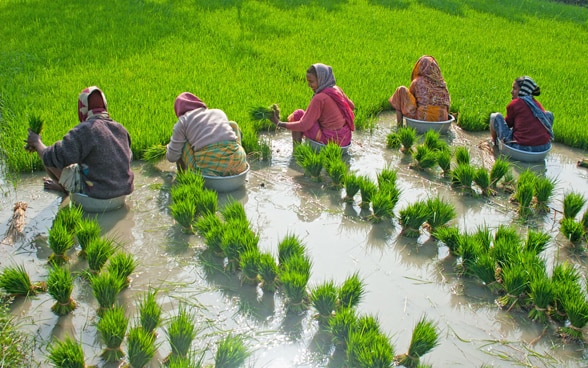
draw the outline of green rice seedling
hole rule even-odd
[[[560,328],[559,332],[568,339],[572,339],[576,341],[583,341],[583,329],[588,322],[588,303],[585,294],[583,293],[574,293],[568,294],[564,300],[565,308],[569,323],[570,324]]]
[[[277,287],[277,277],[279,272],[279,268],[273,255],[269,253],[261,253],[259,259],[259,278],[261,283],[260,286],[264,292],[274,292]]]
[[[476,227],[476,231],[475,232],[471,234],[471,237],[477,241],[479,241],[485,250],[489,249],[494,239],[494,237],[490,230],[488,226],[484,224],[485,225],[480,225]]]
[[[535,181],[535,196],[536,200],[535,207],[538,211],[543,212],[547,212],[549,209],[548,204],[553,194],[555,187],[555,182],[553,179],[545,177],[537,177]]]
[[[197,218],[194,226],[198,234],[206,238],[206,234],[213,229],[218,228],[222,228],[223,224],[222,220],[216,214],[212,213],[208,213]]]
[[[547,322],[550,313],[549,309],[554,300],[554,290],[552,281],[545,274],[534,278],[530,281],[529,288],[530,289],[529,298],[533,308],[529,311],[528,316],[531,320],[538,320],[544,323]]]
[[[117,247],[114,240],[102,237],[91,240],[87,247],[86,251],[86,255],[88,263],[89,268],[91,273],[96,274],[100,272],[108,260],[114,253]]]
[[[241,255],[240,260],[240,267],[242,271],[242,283],[251,285],[255,285],[258,283],[259,279],[258,279],[260,263],[260,253],[258,249],[254,248],[246,251]]]
[[[57,213],[54,221],[53,226],[57,223],[63,224],[70,234],[74,234],[78,228],[79,224],[83,218],[83,210],[81,205],[74,204],[70,203],[70,205],[61,208]]]
[[[73,278],[71,273],[68,269],[55,265],[54,264],[48,275],[47,282],[47,292],[56,300],[51,309],[54,313],[60,316],[66,315],[77,307],[77,303],[71,296],[73,289]]]
[[[414,203],[410,204],[399,212],[399,221],[402,227],[402,234],[407,237],[418,237],[420,233],[420,228],[427,220],[431,215],[431,208],[425,203],[427,202],[421,200]]]
[[[525,268],[530,280],[534,279],[534,278],[547,276],[546,263],[545,259],[539,256],[533,251],[522,251],[517,258],[513,259],[512,262],[519,262]]]
[[[216,191],[208,189],[204,189],[198,193],[195,204],[196,206],[195,216],[202,216],[209,213],[216,213],[218,206],[218,195]]]
[[[240,258],[246,251],[258,249],[259,236],[251,231],[243,231],[248,229],[248,223],[232,221],[229,226],[226,226],[222,236],[221,245],[224,254],[227,258],[227,263],[225,269],[229,272],[236,272],[240,267]]]
[[[170,192],[172,203],[177,203],[185,201],[195,203],[199,194],[203,190],[204,189],[197,184],[184,184],[180,185],[175,185],[171,187]]]
[[[310,275],[312,267],[312,262],[309,256],[305,254],[294,254],[285,261],[281,266],[282,272],[287,272],[291,271],[303,274],[307,274]]]
[[[513,260],[518,258],[522,251],[520,243],[510,241],[504,238],[499,238],[493,242],[493,247],[489,249],[490,254],[496,259],[500,266],[503,266],[509,263]]]
[[[565,304],[565,299],[572,294],[579,294],[583,293],[581,284],[580,286],[581,275],[577,268],[573,264],[568,261],[565,261],[554,266],[554,267],[551,279],[553,283],[554,294],[554,308],[551,314],[552,319],[561,322],[566,319]]]
[[[97,275],[91,276],[90,281],[94,297],[95,297],[99,304],[98,315],[102,316],[105,311],[114,307],[118,295],[122,289],[122,281],[115,275],[103,271]]]
[[[141,328],[146,332],[155,335],[155,329],[160,326],[161,320],[161,308],[156,299],[157,294],[157,290],[150,290],[145,293],[143,297],[139,302],[139,319]]]
[[[533,184],[529,183],[524,183],[517,186],[517,188],[514,197],[518,204],[518,212],[520,216],[524,218],[530,215],[531,211],[531,203],[533,199],[534,193],[534,189]]]
[[[572,218],[564,218],[561,222],[560,230],[571,243],[575,245],[581,241],[585,234],[583,227],[581,223],[576,221]]]
[[[369,331],[365,332],[358,329],[349,332],[348,343],[346,353],[346,358],[347,366],[361,368],[383,368],[393,366],[394,354],[394,349],[386,335],[376,331]]]
[[[272,157],[272,151],[271,140],[261,140],[260,146],[261,158],[264,161],[270,161]]]
[[[342,162],[343,152],[341,146],[333,142],[330,142],[320,149],[319,155],[323,162],[323,167],[328,171],[331,165],[336,162]]]
[[[585,231],[588,231],[588,210],[586,211],[585,211],[582,217],[582,218],[581,222],[583,227]]]
[[[55,367],[62,368],[86,368],[85,359],[82,345],[67,335],[62,341],[56,340],[49,344],[48,349],[48,359]]]
[[[413,155],[413,157],[416,162],[415,168],[419,170],[423,170],[434,167],[437,163],[436,160],[437,156],[436,153],[425,145],[420,145],[416,147],[416,151]]]
[[[473,263],[483,254],[487,252],[484,246],[480,240],[470,235],[464,234],[458,238],[458,245],[454,255],[460,257],[462,272],[465,273],[469,273],[467,267]]]
[[[353,203],[355,195],[359,192],[360,188],[360,181],[361,181],[360,177],[353,173],[348,173],[345,177],[344,182],[345,190],[346,194],[343,200],[348,203]]]
[[[512,171],[508,171],[504,176],[502,180],[502,186],[504,191],[508,193],[511,193],[515,191],[515,187],[516,181],[514,175]]]
[[[382,189],[383,186],[389,187],[389,185],[394,185],[395,187],[397,180],[397,170],[393,169],[390,167],[386,167],[377,173],[377,183],[379,188]]]
[[[338,291],[338,306],[337,310],[340,310],[344,308],[353,308],[357,306],[361,301],[365,293],[365,289],[362,281],[357,272],[350,276],[345,280],[341,286]]]
[[[392,149],[396,150],[400,148],[402,144],[399,134],[396,132],[392,132],[386,135],[386,146],[388,149]]]
[[[47,290],[47,285],[43,282],[35,283],[31,282],[30,277],[24,266],[6,266],[0,275],[0,288],[3,289],[6,294],[13,296],[25,296],[34,295]]]
[[[196,336],[195,323],[195,316],[189,312],[185,306],[181,305],[178,310],[178,314],[172,317],[166,332],[171,349],[170,357],[174,356],[178,357],[187,358],[193,341]]]
[[[293,154],[295,161],[300,167],[304,168],[304,163],[309,160],[310,157],[316,157],[318,156],[314,149],[309,144],[305,142],[306,143],[299,144],[294,147]]]
[[[204,235],[206,245],[211,252],[215,255],[219,257],[223,257],[225,256],[222,245],[223,243],[223,235],[228,225],[224,223],[220,222],[217,224],[213,224],[212,222],[209,224],[210,228]]]
[[[517,230],[514,226],[508,225],[500,225],[497,229],[494,236],[494,241],[504,240],[511,243],[515,244],[516,243],[520,243],[521,239],[519,234]]]
[[[489,194],[490,186],[490,175],[487,169],[483,167],[479,167],[479,168],[475,170],[474,178],[474,182],[479,186],[483,195],[487,195]]]
[[[196,188],[203,189],[204,187],[204,179],[200,173],[189,170],[182,170],[177,173],[175,180],[175,186],[179,186],[184,185],[191,186],[196,189]]]
[[[133,255],[125,252],[116,252],[110,259],[107,266],[107,270],[119,278],[123,281],[123,288],[129,287],[130,283],[130,276],[134,271],[137,265],[137,263]]]
[[[197,368],[206,367],[203,364],[203,354],[199,360],[195,360],[195,358],[191,356],[184,358],[181,357],[171,356],[166,360],[165,364],[167,368]]]
[[[54,264],[61,265],[67,262],[69,258],[65,253],[74,246],[74,239],[70,232],[64,224],[60,223],[54,223],[48,234],[48,240],[49,246],[53,253],[49,257],[49,263]]]
[[[181,225],[183,230],[189,233],[193,233],[193,223],[195,218],[196,210],[196,205],[194,202],[187,200],[183,200],[181,201],[176,201],[170,205],[170,210],[173,218]]]
[[[513,308],[524,297],[524,293],[527,291],[529,284],[529,280],[528,275],[524,266],[517,263],[510,263],[503,266],[501,271],[502,283],[505,295],[499,297],[497,301],[498,305],[509,310]]]
[[[490,288],[493,288],[496,281],[496,272],[497,266],[496,261],[491,254],[487,253],[482,253],[474,260],[470,260],[466,266],[467,274],[474,276],[484,284]]]
[[[340,160],[331,163],[328,167],[327,172],[332,182],[332,187],[336,189],[340,189],[343,185],[346,176],[348,172],[348,167],[346,163]]]
[[[464,146],[457,146],[454,151],[454,155],[456,162],[458,166],[463,165],[470,165],[470,153],[468,148]]]
[[[475,168],[467,164],[462,163],[457,166],[451,173],[451,177],[452,185],[462,190],[469,191],[471,192],[471,186],[475,176],[475,172],[476,172]]]
[[[119,306],[114,306],[114,307],[105,311],[96,326],[98,334],[102,343],[106,346],[100,355],[103,360],[108,363],[112,363],[120,361],[124,357],[124,353],[121,348],[128,326],[128,319],[125,315],[125,311],[123,307]]]
[[[284,266],[289,259],[293,256],[298,255],[304,255],[306,252],[306,247],[298,236],[294,234],[287,234],[280,242],[278,245],[278,260],[280,267]]]
[[[305,173],[318,182],[320,179],[320,175],[322,171],[323,167],[323,160],[318,153],[314,153],[307,156],[303,162],[301,166],[305,169]]]
[[[380,323],[376,316],[370,315],[363,315],[357,318],[357,322],[354,329],[355,331],[359,331],[363,333],[373,332],[380,333]]]
[[[147,161],[148,162],[155,163],[159,161],[165,157],[167,152],[167,146],[165,145],[160,144],[156,144],[146,148],[143,152],[143,157],[142,155],[143,160]]]
[[[329,320],[334,314],[337,308],[338,290],[333,281],[329,280],[312,288],[310,292],[310,301],[317,313],[315,317],[318,321],[320,326],[325,326],[328,324]]]
[[[373,214],[368,218],[377,223],[381,222],[383,219],[390,218],[394,218],[394,209],[396,204],[391,196],[389,192],[379,190],[372,198],[372,206]]]
[[[233,220],[242,221],[247,222],[247,217],[244,206],[240,201],[232,200],[224,206],[220,211],[220,212],[226,222]]]
[[[531,251],[538,255],[545,250],[551,239],[551,237],[549,233],[542,231],[536,231],[530,229],[528,232],[526,241],[524,245],[524,250]]]
[[[347,345],[348,339],[350,332],[356,328],[358,320],[355,310],[352,308],[344,308],[338,310],[336,314],[329,321],[329,325],[328,329],[332,337],[332,341],[336,347],[341,347],[346,349]]]
[[[367,176],[363,175],[364,176],[360,176],[360,181],[359,181],[361,200],[360,207],[365,209],[369,208],[373,197],[378,190],[378,186],[374,182],[374,181]]]
[[[444,146],[445,145],[442,144],[446,142],[440,140],[440,135],[437,131],[430,129],[425,132],[424,137],[423,144],[428,148],[431,150],[442,150]]]
[[[535,182],[537,178],[536,174],[532,171],[530,169],[526,169],[520,174],[518,179],[517,182],[517,187],[524,184],[532,184],[533,188],[535,187]]]
[[[37,115],[34,115],[29,118],[29,129],[38,135],[41,135],[43,128],[44,122],[41,118],[41,117]],[[26,146],[25,144],[25,149],[30,151],[31,149],[35,150],[27,144]]]
[[[432,235],[435,238],[439,240],[449,248],[450,253],[454,255],[458,247],[460,237],[462,236],[458,227],[440,227],[433,230]]]
[[[307,290],[307,283],[311,274],[308,274],[301,273],[293,270],[291,271],[282,271],[280,274],[280,280],[282,289],[286,297],[285,303],[287,312],[291,313],[298,314],[307,309],[309,298]]]
[[[433,231],[437,228],[445,225],[456,217],[456,212],[455,207],[452,203],[444,201],[439,196],[434,198],[428,198],[425,203],[429,210],[429,214],[426,221],[429,226],[431,231]]]
[[[93,219],[82,219],[79,223],[76,234],[77,241],[81,248],[79,256],[84,257],[86,256],[86,249],[90,241],[94,239],[99,238],[101,234],[101,228],[97,220]]]
[[[214,361],[215,361],[214,368],[234,368],[243,366],[246,360],[251,354],[244,342],[242,336],[229,333],[229,334],[219,341]]]
[[[400,364],[408,368],[418,367],[419,361],[421,357],[429,352],[439,344],[439,337],[436,324],[425,316],[423,316],[416,325],[413,331],[409,348],[407,353],[397,356],[395,360]]]
[[[146,331],[140,326],[137,326],[130,328],[127,338],[127,356],[130,367],[134,368],[145,367],[153,358],[157,350],[155,342],[156,337],[153,333]]]
[[[441,150],[436,153],[436,161],[438,165],[442,171],[444,175],[449,175],[449,174],[451,170],[451,158],[452,160],[451,152],[447,150]]]
[[[410,127],[401,127],[396,131],[399,137],[402,145],[401,151],[406,154],[410,153],[413,145],[417,137],[417,133],[415,129]]]
[[[569,192],[564,195],[563,204],[563,210],[564,218],[575,218],[585,204],[586,200],[583,194],[575,192]]]
[[[7,368],[31,367],[36,366],[33,354],[37,345],[32,335],[27,333],[23,333],[21,318],[16,316],[10,312],[9,303],[5,294],[0,294],[0,329],[0,345],[2,349],[0,353],[0,361],[4,362],[4,366]]]
[[[492,187],[496,187],[498,183],[506,174],[510,172],[510,162],[504,159],[499,157],[495,161],[490,171],[490,179]]]
[[[273,116],[274,112],[274,111],[271,106],[269,107],[258,106],[251,108],[249,114],[251,119],[255,121],[261,121],[268,120]]]

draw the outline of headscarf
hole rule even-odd
[[[424,55],[418,60],[413,69],[411,80],[412,80],[411,89],[413,82],[416,90],[415,92],[415,96],[419,105],[440,106],[450,106],[450,96],[447,87],[436,59],[432,56]]]
[[[182,92],[175,100],[174,105],[174,109],[175,113],[178,118],[188,112],[202,107],[207,108],[206,104],[196,96],[189,92]]]
[[[318,86],[314,94],[320,93],[324,88],[334,87],[336,83],[334,75],[332,69],[332,67],[321,63],[312,64],[316,72],[317,76]]]
[[[423,77],[427,79],[435,86],[443,88],[446,88],[446,84],[443,77],[439,66],[435,58],[431,56],[425,55],[420,57],[415,65],[412,72],[411,81],[418,77]]]
[[[78,117],[80,122],[82,122],[94,118],[108,118],[109,116],[107,110],[107,102],[104,94],[97,86],[91,86],[81,91],[78,98]]]
[[[527,76],[524,76],[517,79],[517,83],[520,87],[519,94],[520,97],[524,96],[528,96],[539,95],[539,91],[538,93],[539,88],[532,78]]]

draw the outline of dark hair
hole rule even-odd
[[[306,73],[308,73],[312,74],[316,77],[317,77],[317,73],[315,68],[312,64],[307,70]]]
[[[537,85],[535,85],[535,87],[531,93],[532,96],[539,96],[541,92],[540,89],[541,88]],[[515,81],[519,87],[522,87],[525,81],[525,77],[520,77],[515,80]]]

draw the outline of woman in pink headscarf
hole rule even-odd
[[[38,153],[42,160],[46,170],[51,178],[44,178],[44,189],[84,194],[91,198],[98,199],[109,199],[121,197],[132,193],[134,176],[130,166],[132,157],[130,136],[127,130],[119,123],[111,119],[107,109],[107,103],[103,92],[96,85],[85,89],[79,94],[78,103],[78,113],[79,123],[74,127],[59,141],[50,146],[46,146],[41,140],[40,136],[30,130],[27,141],[31,151]]]
[[[337,85],[331,67],[324,64],[318,63],[313,65],[306,71],[306,77],[309,87],[313,90],[314,94],[306,111],[299,109],[293,112],[288,118],[288,122],[280,122],[279,110],[275,110],[271,120],[275,125],[291,130],[294,143],[301,142],[303,136],[314,141],[326,144],[330,142],[334,142],[341,146],[347,146],[351,143],[352,133],[355,129],[354,121],[355,116],[353,111],[355,107],[353,103]]]
[[[183,170],[190,169],[209,176],[230,176],[240,174],[247,169],[246,153],[241,145],[241,132],[236,122],[229,121],[223,110],[208,108],[205,103],[192,93],[184,92],[175,99],[174,108],[178,120],[174,126],[172,136],[167,148],[166,157],[168,161],[177,163],[178,169]]]

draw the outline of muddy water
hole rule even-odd
[[[455,259],[448,255],[448,250],[427,238],[409,239],[399,235],[401,229],[396,221],[373,224],[363,218],[368,214],[357,206],[341,203],[344,192],[327,189],[328,178],[318,183],[310,180],[293,161],[291,141],[287,131],[272,136],[273,157],[270,163],[254,162],[245,188],[219,198],[220,206],[232,197],[241,201],[254,228],[260,235],[260,248],[277,254],[277,243],[288,234],[295,234],[304,240],[313,263],[310,286],[332,279],[339,284],[356,271],[364,281],[366,294],[357,311],[378,317],[382,330],[389,333],[397,354],[407,350],[414,325],[424,314],[437,322],[441,332],[440,344],[422,360],[437,367],[459,366],[463,367],[529,365],[541,367],[564,366],[578,367],[587,365],[584,347],[577,344],[563,344],[551,328],[530,321],[523,312],[501,311],[494,302],[495,296],[471,280],[460,278],[455,271]],[[216,341],[228,331],[244,333],[253,352],[248,367],[338,367],[343,360],[320,334],[310,312],[297,316],[285,316],[281,295],[263,295],[253,287],[241,285],[236,275],[225,274],[219,261],[202,257],[203,241],[197,236],[183,234],[168,213],[169,189],[175,174],[173,165],[163,162],[155,165],[135,163],[136,188],[123,209],[97,216],[105,235],[116,238],[125,250],[135,255],[139,264],[130,287],[121,293],[120,300],[135,324],[138,297],[152,286],[159,289],[159,301],[168,319],[182,302],[192,305],[201,329],[193,348],[206,351],[205,361],[212,362]],[[386,166],[396,168],[402,193],[395,212],[418,199],[437,194],[455,204],[458,215],[454,223],[464,230],[472,231],[482,224],[494,228],[502,224],[521,224],[507,194],[490,197],[465,196],[451,189],[448,182],[436,172],[419,172],[409,168],[410,159],[399,152],[386,149],[385,144],[393,117],[383,113],[373,134],[357,133],[349,155],[350,170],[373,177]],[[6,231],[15,201],[28,202],[25,238],[13,246],[1,245],[0,269],[12,264],[23,264],[33,280],[46,280],[49,249],[45,240],[55,212],[68,201],[41,190],[41,173],[23,175],[14,185],[3,181],[0,202],[0,235]],[[53,302],[48,294],[14,301],[11,312],[23,322],[23,328],[36,336],[43,345],[53,336],[71,335],[83,343],[87,364],[101,364],[99,357],[101,350],[95,328],[97,304],[87,283],[79,278],[75,283],[73,296],[80,306],[68,316],[58,318],[49,310]],[[514,163],[517,174],[527,168],[557,179],[557,190],[550,205],[554,210],[536,221],[537,225],[551,232],[555,238],[546,253],[549,268],[556,261],[570,257],[565,240],[557,232],[564,193],[573,189],[588,197],[588,170],[576,167],[575,162],[586,153],[556,145],[541,165]],[[468,145],[475,165],[491,162],[491,157],[476,146],[487,136],[483,134],[467,134],[454,127],[447,138],[452,145]],[[157,359],[161,359],[169,353],[164,324],[159,330]],[[83,270],[87,265],[72,252],[70,263],[73,270]],[[45,358],[44,345],[35,353],[40,361]],[[574,254],[571,259],[583,267],[584,258]],[[152,366],[160,366],[155,358]]]

